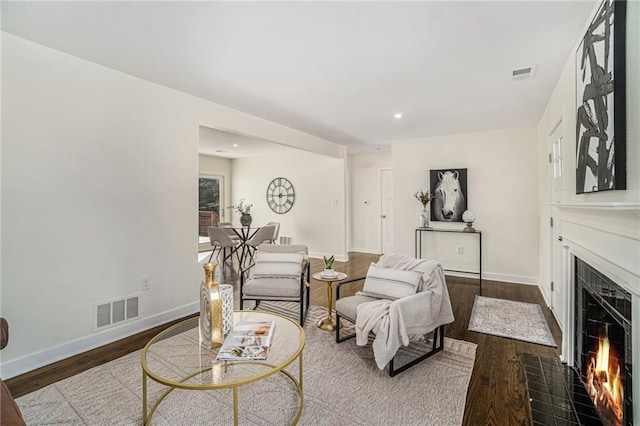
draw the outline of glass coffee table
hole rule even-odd
[[[292,424],[296,424],[300,417],[304,405],[303,388],[303,350],[305,343],[305,333],[298,323],[281,315],[256,311],[235,311],[233,323],[265,321],[275,321],[275,329],[268,355],[267,360],[237,361],[216,361],[218,349],[208,349],[200,345],[199,332],[199,318],[195,317],[181,322],[163,331],[150,340],[142,351],[141,361],[143,373],[142,378],[143,421],[145,425],[149,424],[154,413],[164,398],[175,389],[202,390],[211,390],[232,388],[233,396],[234,425],[238,425],[238,387],[258,381],[280,372],[288,377],[296,386],[299,400],[298,409]],[[169,388],[158,397],[149,410],[147,399],[147,377]],[[298,358],[298,378],[284,369]]]

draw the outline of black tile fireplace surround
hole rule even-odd
[[[576,371],[581,380],[586,382],[589,359],[594,358],[601,340],[606,335],[612,350],[609,357],[609,362],[617,364],[621,367],[621,375],[624,392],[622,425],[629,426],[633,425],[632,400],[632,350],[631,333],[632,329],[631,314],[632,305],[631,294],[588,264],[576,257],[575,262],[575,328],[574,365]],[[604,424],[620,424],[612,421],[610,412],[600,413],[606,419]]]

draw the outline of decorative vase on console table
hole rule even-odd
[[[430,224],[430,212],[428,208],[425,208],[420,212],[419,217],[419,227],[422,228],[428,228]]]
[[[431,194],[429,188],[425,191],[420,191],[415,193],[414,196],[418,201],[420,201],[423,206],[423,210],[419,214],[419,228],[428,228],[430,224],[430,214],[429,205],[430,201],[433,197]]]

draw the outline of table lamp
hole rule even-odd
[[[471,211],[467,210],[463,213],[462,218],[465,223],[466,221],[466,226],[463,230],[463,232],[475,232],[475,228],[472,227],[473,223],[476,219],[476,215]]]

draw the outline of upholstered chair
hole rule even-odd
[[[233,226],[231,222],[220,222],[218,225],[219,227],[224,229],[231,239],[235,241],[240,241],[241,239],[232,228],[233,228]]]
[[[240,242],[232,240],[225,230],[225,229],[218,227],[209,227],[208,231],[210,239],[210,243],[213,248],[212,253],[209,259],[210,263],[217,251],[223,253],[223,257],[222,264],[235,253],[239,263],[240,261],[240,257],[238,250],[240,247]],[[232,251],[227,255],[226,252],[228,248]]]
[[[444,325],[454,321],[443,269],[438,261],[419,259],[397,254],[386,254],[381,257],[377,264],[371,264],[366,277],[357,278],[340,282],[336,287],[336,343],[356,336],[357,345],[367,345],[371,333],[375,338],[372,345],[377,368],[384,369],[388,364],[390,377],[396,375],[442,350],[444,346]],[[421,342],[410,351],[419,353],[397,367],[399,349],[403,346],[408,346],[413,342]],[[363,289],[352,296],[341,297],[341,291],[345,285],[364,282]],[[341,335],[342,320],[353,323],[355,332],[345,336]],[[403,353],[402,360],[408,359]]]
[[[13,425],[17,426],[26,425],[19,408],[4,381],[0,378],[0,402],[1,404],[0,419],[2,425]],[[0,318],[0,349],[4,349],[8,343],[9,339],[9,325],[5,318]]]
[[[256,301],[255,308],[258,308],[261,301],[290,302],[300,303],[299,322],[303,327],[309,306],[309,289],[310,267],[308,259],[308,248],[304,245],[285,245],[261,244],[258,248],[254,257],[254,263],[241,271],[240,278],[240,310],[244,308],[245,301]]]
[[[273,236],[272,243],[275,244],[278,242],[279,233],[280,227],[280,223],[278,222],[269,222],[268,221],[267,226],[275,226],[275,230]]]
[[[262,244],[272,244],[274,239],[274,234],[276,231],[276,226],[272,225],[266,225],[257,230],[253,236],[247,240],[245,244],[248,251],[249,256],[252,261],[253,257],[258,247]]]

